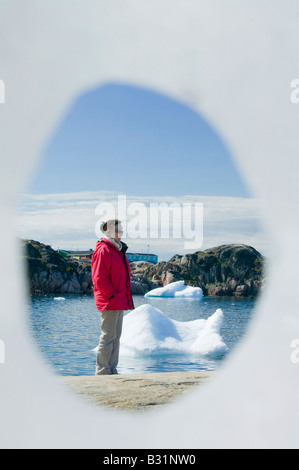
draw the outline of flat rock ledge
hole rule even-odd
[[[94,376],[62,376],[61,381],[66,384],[74,391],[94,404],[120,410],[133,411],[133,412],[150,410],[160,408],[167,404],[172,402],[195,387],[210,379],[215,372],[211,371],[200,371],[196,372],[180,372],[129,374]]]

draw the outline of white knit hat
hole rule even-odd
[[[113,219],[102,223],[100,227],[101,231],[107,236],[114,239],[117,229],[122,229],[121,223],[119,220]]]

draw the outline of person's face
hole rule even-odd
[[[120,242],[123,232],[122,226],[121,228],[120,226],[116,229],[115,234],[115,240],[118,244]]]

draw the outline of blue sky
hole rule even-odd
[[[110,202],[115,206],[118,195],[125,195],[129,204],[139,203],[147,207],[152,203],[203,203],[203,245],[197,249],[204,249],[226,243],[246,243],[266,254],[267,245],[261,224],[262,217],[257,200],[249,195],[223,141],[203,118],[188,107],[157,93],[131,86],[111,84],[84,93],[72,104],[66,114],[62,117],[45,149],[20,208],[19,225],[19,236],[24,239],[34,239],[50,245],[54,248],[73,249],[89,249],[94,247],[99,235],[95,228],[98,222],[96,209],[99,204]],[[125,239],[131,252],[152,252],[157,254],[160,260],[168,260],[176,253],[185,254],[184,239],[143,237]],[[161,226],[168,224],[167,220],[161,220]]]
[[[87,92],[77,99],[63,118],[44,151],[41,161],[28,192],[35,194],[106,190],[141,196],[150,195],[179,195],[231,196],[248,197],[248,193],[221,139],[200,115],[184,105],[162,95],[140,88],[123,85],[111,84]]]

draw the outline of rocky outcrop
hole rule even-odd
[[[163,261],[153,265],[140,265],[133,268],[132,271],[135,277],[139,279],[144,284],[146,278],[149,283],[151,289],[156,287],[165,285],[178,280],[184,280],[186,284],[201,287],[205,296],[256,296],[260,290],[264,283],[264,259],[262,255],[252,247],[242,244],[231,244],[229,245],[224,245],[190,254],[182,255],[176,255],[167,262]]]
[[[33,240],[26,240],[23,242],[24,258],[28,272],[29,288],[31,293],[92,293],[91,266],[86,263],[82,263],[72,260],[67,260],[63,258],[54,250],[49,246]]]
[[[158,286],[162,286],[178,280],[184,280],[186,284],[201,287],[205,296],[256,296],[264,283],[264,257],[252,247],[240,244],[231,244],[217,247],[184,255],[175,255],[168,262],[162,261],[154,265],[147,263],[131,263],[132,274],[131,287],[133,295],[143,295],[150,290]],[[67,260],[63,258],[49,246],[33,240],[23,240],[24,256],[27,265],[30,288],[31,293],[85,293],[92,294],[91,265],[73,260]]]
[[[65,259],[58,253],[49,246],[34,240],[23,240],[23,247],[24,259],[28,275],[29,289],[31,294],[38,293],[78,293],[93,294],[93,288],[91,274],[91,264],[86,262]],[[151,288],[151,284],[145,276],[140,275],[139,278],[132,275],[131,282],[131,287],[133,295],[143,295]]]

